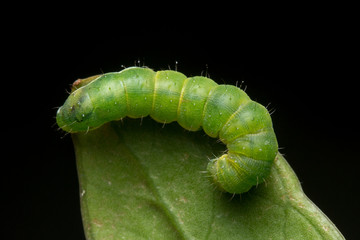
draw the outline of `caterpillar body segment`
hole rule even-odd
[[[206,134],[212,137],[218,137],[227,145],[228,151],[224,155],[210,161],[207,168],[215,184],[222,190],[231,193],[242,193],[248,191],[251,187],[260,183],[267,177],[278,150],[277,142],[270,116],[266,108],[250,99],[245,92],[232,85],[219,85],[209,78],[203,77],[187,77],[182,73],[170,70],[155,72],[148,68],[132,67],[116,73],[107,73],[94,78],[90,78],[88,82],[71,93],[65,103],[57,112],[57,124],[64,130],[72,133],[92,130],[108,122],[126,117],[141,118],[149,115],[155,120],[162,123],[168,123],[176,121],[184,128],[191,131],[196,131],[202,128]]]
[[[214,81],[208,78],[199,76],[197,77],[193,77],[186,79],[183,87],[178,110],[178,123],[184,128],[191,131],[195,131],[200,130],[201,126],[203,126],[204,110],[205,105],[207,101],[210,91],[218,85]]]
[[[181,73],[173,71],[168,70],[166,71],[157,71],[155,78],[155,84],[153,96],[153,103],[150,115],[153,119],[159,122],[164,123],[169,123],[177,120],[178,108],[182,91],[183,86],[185,81],[187,77]]]

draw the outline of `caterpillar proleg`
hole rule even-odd
[[[58,126],[69,133],[84,132],[97,128],[109,121],[121,119],[125,117],[140,118],[148,116],[161,123],[168,123],[176,121],[185,129],[192,131],[203,129],[205,133],[211,137],[220,139],[227,147],[227,152],[223,155],[210,161],[207,168],[214,182],[220,190],[232,193],[240,193],[247,192],[251,187],[260,183],[267,177],[278,150],[278,146],[270,115],[265,107],[250,99],[244,91],[232,85],[219,85],[209,78],[198,76],[188,78],[180,72],[168,70],[156,72],[148,68],[138,67],[131,67],[118,72],[108,73],[89,78],[81,83],[77,82],[75,88],[63,105],[58,110],[56,118]]]

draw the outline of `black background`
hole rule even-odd
[[[316,13],[305,16],[300,14],[294,17],[290,14],[283,18],[270,18],[255,22],[257,15],[249,19],[244,18],[224,19],[219,23],[216,16],[210,14],[197,23],[191,21],[192,13],[186,14],[186,22],[177,16],[167,16],[156,24],[143,19],[137,20],[137,16],[112,20],[115,25],[110,26],[98,20],[96,13],[88,13],[87,17],[64,13],[53,16],[51,12],[37,19],[25,20],[11,30],[14,37],[4,49],[14,50],[6,63],[15,68],[9,71],[12,77],[10,92],[12,110],[16,109],[18,88],[22,90],[20,96],[22,111],[14,120],[20,127],[4,129],[12,133],[10,150],[15,157],[10,159],[14,166],[4,174],[3,183],[11,204],[15,202],[9,217],[13,239],[84,239],[81,220],[76,166],[71,137],[56,129],[55,121],[56,110],[66,99],[70,85],[75,80],[104,72],[117,71],[135,64],[147,66],[155,70],[174,69],[177,61],[177,70],[189,76],[200,75],[207,71],[217,83],[241,84],[251,98],[275,111],[272,116],[281,151],[298,176],[305,193],[336,225],[348,240],[360,237],[357,229],[356,214],[359,210],[358,160],[358,148],[360,141],[357,136],[358,128],[357,93],[358,67],[354,45],[354,34],[347,21],[332,15],[318,17]]]

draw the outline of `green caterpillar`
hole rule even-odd
[[[270,115],[265,107],[251,100],[243,90],[231,85],[219,85],[209,78],[198,76],[189,78],[179,72],[170,70],[153,72],[150,68],[131,67],[118,72],[104,74],[87,79],[83,85],[71,93],[63,106],[58,109],[57,116],[57,124],[64,130],[71,133],[88,131],[96,128],[110,121],[121,119],[127,116],[133,118],[141,118],[149,115],[155,120],[162,123],[168,123],[176,121],[184,128],[190,131],[204,130],[207,135],[214,138],[218,137],[228,148],[227,153],[209,162],[207,169],[216,185],[223,191],[231,193],[240,193],[247,192],[251,187],[260,183],[267,177],[278,150],[277,140],[274,132]]]

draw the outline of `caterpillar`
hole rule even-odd
[[[113,72],[91,77],[80,83],[76,82],[74,86],[75,90],[70,94],[63,106],[58,109],[56,118],[58,126],[62,129],[71,133],[88,131],[99,127],[107,122],[121,119],[125,117],[138,118],[149,116],[159,123],[169,123],[175,121],[185,129],[192,131],[197,131],[201,129],[210,137],[217,138],[227,146],[227,151],[221,156],[209,161],[207,169],[214,183],[222,191],[237,194],[247,192],[252,187],[263,182],[268,175],[278,150],[277,140],[274,132],[270,115],[265,107],[249,98],[247,94],[236,86],[228,85],[219,85],[209,78],[201,76],[187,77],[180,72],[168,70],[155,72],[149,68],[139,67],[131,67],[118,72]]]

